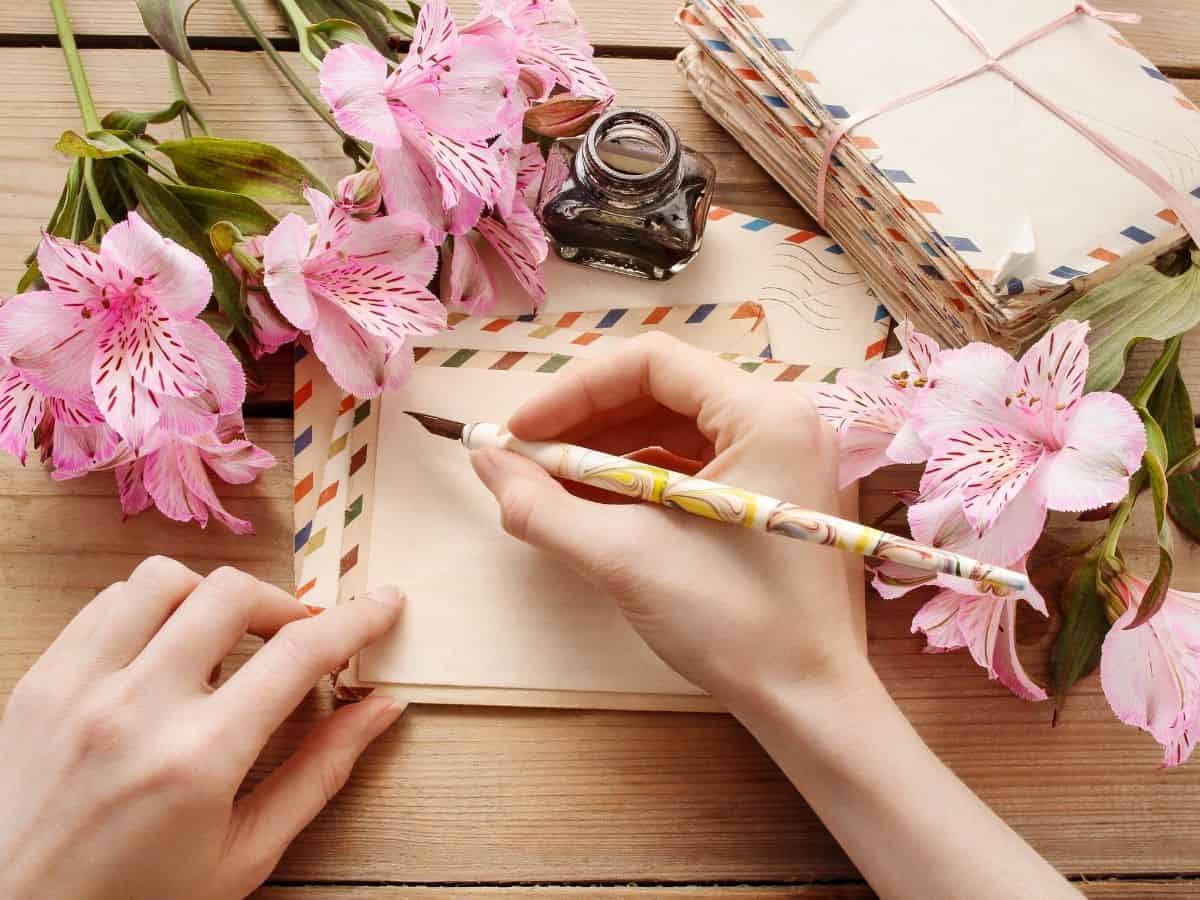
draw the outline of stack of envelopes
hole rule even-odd
[[[1151,259],[1183,241],[1185,225],[1200,216],[1200,110],[1107,22],[1062,0],[935,0],[754,0],[688,0],[678,19],[693,41],[678,59],[688,84],[701,103],[796,200],[816,215],[818,183],[825,180],[825,228],[851,255],[895,317],[908,317],[949,344],[985,339],[1011,348],[1032,339],[1077,294],[1131,264]],[[1015,78],[981,67],[989,57],[968,37],[969,29]],[[858,122],[861,117],[961,75],[962,79]],[[832,134],[850,123],[829,165],[820,165]],[[1007,49],[1060,19],[1062,23],[1006,54]],[[1095,139],[1115,150],[1119,160],[1102,150]],[[1152,188],[1155,172],[1169,187]],[[1134,175],[1139,162],[1151,175]]]

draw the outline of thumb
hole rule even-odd
[[[596,503],[572,495],[548,473],[535,463],[513,452],[494,449],[484,449],[471,453],[471,463],[480,479],[495,497],[499,506],[502,528],[515,538],[557,556],[583,572],[593,572],[604,569],[603,560],[621,557],[622,549],[614,545],[630,532],[618,520],[628,515],[635,506]]]

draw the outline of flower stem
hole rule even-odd
[[[83,178],[91,206],[96,219],[104,224],[107,228],[111,228],[114,223],[104,204],[94,178],[94,160],[90,158],[84,159]]]
[[[167,55],[168,70],[171,83],[176,97],[184,103],[186,108],[180,117],[180,121],[185,137],[192,137],[191,121],[194,120],[205,136],[211,136],[211,132],[201,114],[196,110],[187,94],[183,84],[178,63],[174,57]]]
[[[65,0],[48,0],[55,20],[56,29],[66,62],[71,82],[82,118],[85,131],[89,133],[101,130],[101,124],[83,67],[65,5]]]
[[[328,43],[318,35],[313,35],[309,30],[313,24],[299,7],[294,0],[277,0],[280,6],[289,19],[293,29],[296,34],[301,55],[314,69],[319,69],[321,64],[320,60],[313,52],[310,46],[310,42],[316,44],[323,54],[328,53],[331,49]]]
[[[345,151],[354,161],[364,164],[369,161],[370,153],[360,144],[342,130],[328,109],[295,72],[272,43],[246,8],[241,0],[230,0],[231,4],[252,32],[256,40],[271,61],[311,108],[316,112],[321,119],[343,139]]]

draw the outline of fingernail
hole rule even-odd
[[[394,608],[400,608],[403,604],[405,599],[405,595],[400,589],[393,585],[382,585],[371,589],[367,596],[371,599],[375,601]]]
[[[408,705],[395,697],[378,697],[380,708],[372,720],[372,729],[376,738],[397,721]],[[376,697],[371,699],[375,701]]]

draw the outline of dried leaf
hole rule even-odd
[[[132,152],[132,148],[122,138],[110,131],[100,131],[87,136],[68,130],[63,133],[55,145],[55,150],[66,155],[82,158],[103,159],[124,156]]]
[[[188,43],[186,32],[186,19],[197,0],[136,0],[147,33],[163,51],[173,57],[193,74],[207,90],[211,90],[198,67]]]
[[[1059,316],[1055,324],[1070,319],[1089,321],[1092,327],[1087,340],[1090,351],[1090,365],[1085,390],[1110,390],[1121,378],[1129,351],[1138,341],[1145,339],[1165,340],[1190,329],[1200,322],[1200,251],[1192,250],[1192,266],[1178,277],[1167,277],[1148,265],[1136,266],[1086,293]]]
[[[254,141],[204,137],[162,142],[157,149],[170,158],[180,179],[190,185],[239,193],[265,202],[302,203],[304,186],[312,186],[328,194],[329,188],[301,162],[273,145]]]

